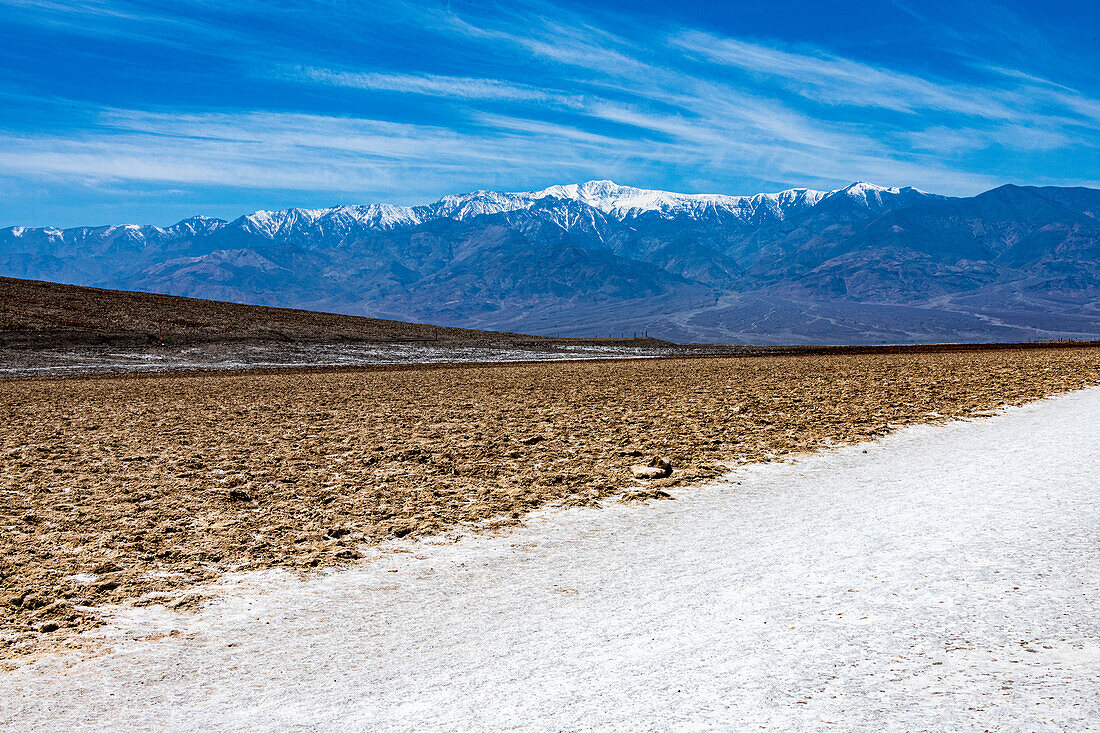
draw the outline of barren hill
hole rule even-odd
[[[103,289],[0,277],[0,346],[56,347],[98,345],[136,346],[161,344],[176,345],[258,341],[279,341],[306,344],[333,343],[423,343],[470,346],[489,345],[532,346],[594,342],[590,340],[550,338],[511,333],[473,330],[294,309],[249,305],[176,296]],[[624,339],[632,345],[656,345],[662,343],[654,339]],[[614,345],[618,340],[600,340],[601,344]]]

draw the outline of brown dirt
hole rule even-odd
[[[329,343],[419,343],[469,345],[501,344],[536,347],[551,344],[621,344],[652,346],[665,343],[654,339],[578,339],[545,337],[448,327],[295,309],[262,306],[131,291],[123,291],[0,277],[0,346],[34,349],[102,345],[126,346],[256,342]]]
[[[723,357],[488,366],[0,380],[0,642],[9,656],[59,642],[100,622],[95,607],[106,603],[163,603],[169,592],[183,606],[196,596],[178,594],[227,570],[280,566],[303,569],[353,562],[362,544],[390,537],[432,533],[466,523],[490,526],[517,521],[526,511],[549,504],[589,504],[614,495],[629,499],[660,498],[670,487],[720,474],[724,462],[757,461],[880,436],[902,425],[981,414],[995,408],[1100,383],[1100,348],[738,358]],[[675,470],[670,478],[646,482],[630,478],[629,467],[655,454],[670,458]]]

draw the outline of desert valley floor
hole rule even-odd
[[[234,727],[514,727],[536,719],[557,727],[621,727],[656,714],[692,727],[722,720],[782,727],[832,719],[868,725],[892,706],[907,706],[917,728],[962,721],[996,722],[1007,710],[1031,711],[1029,729],[1076,727],[1097,713],[1095,428],[1099,393],[1086,391],[1004,412],[1004,408],[1100,384],[1100,348],[1066,348],[927,353],[687,358],[507,365],[13,379],[3,380],[0,429],[4,675],[0,680],[0,724],[68,729],[108,721],[124,727],[156,727],[153,715],[179,723],[201,713]],[[653,456],[671,459],[672,477],[647,481],[631,478],[629,467]],[[941,712],[927,695],[945,695],[952,712]],[[835,701],[865,696],[858,710]],[[279,683],[262,692],[263,675]]]

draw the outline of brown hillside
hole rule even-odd
[[[0,345],[39,347],[102,345],[135,345],[163,343],[173,345],[234,341],[284,341],[302,343],[373,342],[428,342],[461,345],[504,343],[515,345],[583,341],[574,339],[553,339],[510,333],[462,329],[302,310],[240,304],[157,294],[102,289],[0,277]]]

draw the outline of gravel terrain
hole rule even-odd
[[[883,436],[906,424],[969,416],[1100,383],[1100,348],[737,358],[702,358],[500,365],[0,380],[0,628],[6,657],[78,641],[72,633],[101,624],[103,605],[123,603],[189,608],[201,599],[205,584],[228,571],[283,567],[299,572],[354,562],[370,545],[389,538],[433,535],[456,527],[486,531],[516,523],[530,510],[549,505],[592,505],[603,500],[657,497],[672,487],[714,477],[737,465]],[[657,456],[671,460],[672,476],[654,480],[633,479],[631,467]]]

